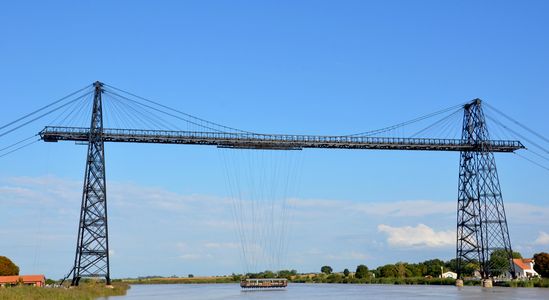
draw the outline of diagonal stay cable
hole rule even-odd
[[[0,138],[16,130],[29,124],[50,114],[79,100],[91,92],[90,92],[81,96],[66,103],[36,117],[28,121],[24,122],[24,123],[13,128],[0,134]]]
[[[461,112],[461,109],[459,109],[441,119],[430,125],[424,128],[410,136],[412,138],[416,137],[420,134],[421,134],[430,129],[444,122],[449,120],[452,117]]]
[[[103,84],[106,86],[115,90],[119,91],[137,98],[148,102],[164,108],[181,114],[199,121],[204,122],[211,125],[234,131],[243,133],[247,133],[252,134],[253,132],[246,131],[231,127],[223,125],[203,119],[189,114],[173,108],[167,106],[159,103],[155,101],[142,97],[121,89],[115,87],[107,84]],[[201,125],[203,126],[201,127],[207,127],[205,126]]]
[[[118,96],[119,97],[126,100],[137,104],[154,110],[162,113],[175,118],[179,119],[197,126],[200,127],[219,132],[223,132],[221,130],[203,125],[186,119],[168,112],[162,110],[151,106],[140,102],[121,95],[117,93],[110,91],[108,91],[109,94]]]
[[[0,154],[0,158],[4,157],[12,153],[29,146],[40,141],[41,139],[39,138],[35,140],[30,142],[30,143],[25,144],[17,148],[5,153],[1,155]]]
[[[526,130],[532,134],[545,141],[549,143],[549,139],[526,126],[499,110],[493,106],[485,102],[485,105],[488,106],[488,107],[501,115],[517,125]]]
[[[538,148],[544,152],[549,154],[549,150],[528,138],[514,130],[502,123],[498,120],[494,118],[489,115],[486,115],[486,119],[487,118],[506,129],[512,133],[525,140],[531,144]]]
[[[25,142],[38,136],[38,134],[35,134],[29,137],[12,144],[3,148],[0,148],[0,152],[11,148]]]
[[[529,152],[535,155],[544,160],[549,161],[549,158],[530,149],[527,149]]]
[[[525,156],[515,152],[514,154],[515,154],[524,159],[535,165],[537,165],[537,166],[546,170],[549,171],[549,167],[547,167],[529,158]]]
[[[31,116],[58,103],[59,103],[79,93],[90,87],[92,85],[88,85],[83,88],[72,93],[62,98],[51,103],[36,110],[17,119],[2,126],[0,126],[0,130],[1,130],[14,124]]]
[[[417,118],[400,123],[390,126],[370,131],[367,131],[359,133],[348,135],[349,136],[369,136],[389,131],[421,121],[430,118],[434,116],[439,115],[457,108],[463,107],[466,103],[462,103],[451,107],[422,116]]]

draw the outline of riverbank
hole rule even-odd
[[[334,276],[320,274],[316,275],[299,275],[288,278],[291,283],[302,283],[306,284],[311,283],[344,284],[376,284],[399,285],[448,285],[452,286],[456,283],[455,279],[449,278],[408,277],[404,278],[359,278],[339,276]],[[209,284],[240,283],[240,277],[236,274],[235,276],[196,277],[192,278],[154,278],[132,279],[124,279],[123,282],[129,284]],[[549,279],[531,279],[533,280],[518,281],[520,280],[498,282],[494,283],[495,286],[506,287],[534,287],[549,288]],[[464,286],[480,286],[480,280],[464,280]]]
[[[240,276],[207,276],[203,277],[194,277],[190,278],[184,277],[174,277],[166,278],[168,277],[149,278],[123,279],[122,282],[128,284],[211,284],[232,283],[236,283],[240,282]]]
[[[126,283],[120,282],[113,283],[113,288],[107,288],[104,283],[99,282],[95,283],[82,283],[79,287],[69,288],[62,287],[56,288],[50,288],[46,287],[42,288],[29,286],[20,286],[0,288],[0,300],[8,299],[13,300],[40,300],[44,299],[67,300],[93,300],[100,297],[111,296],[121,296],[126,295],[127,290],[131,287]]]

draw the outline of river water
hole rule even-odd
[[[344,299],[348,300],[363,299],[388,299],[395,300],[404,299],[408,300],[415,299],[534,299],[549,299],[549,289],[537,288],[503,288],[497,287],[489,289],[478,287],[467,287],[459,288],[452,286],[402,285],[371,285],[327,284],[290,284],[286,290],[280,290],[242,291],[238,284],[156,284],[154,285],[132,285],[126,296],[109,297],[100,299],[119,300],[145,300],[176,299],[195,300],[202,299],[210,300],[225,299],[244,299],[248,300],[259,299],[296,299],[300,300],[317,299]]]

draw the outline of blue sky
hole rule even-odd
[[[237,128],[259,132],[324,134],[348,134],[387,126],[479,97],[539,132],[549,132],[546,117],[549,106],[549,48],[547,11],[549,6],[545,1],[232,1],[191,2],[97,1],[91,3],[20,1],[4,4],[0,13],[0,77],[2,89],[1,125],[98,79],[200,117]],[[292,154],[302,160],[301,182],[292,196],[293,217],[287,266],[303,271],[315,271],[327,263],[337,270],[363,263],[371,267],[398,260],[419,261],[433,257],[448,259],[454,255],[455,207],[457,192],[458,153],[306,150]],[[119,144],[106,146],[113,276],[209,274],[221,274],[242,271],[222,166],[221,150],[209,147]],[[0,159],[0,254],[13,258],[25,273],[45,273],[55,279],[69,269],[73,255],[86,148],[69,143],[39,144]],[[548,172],[511,154],[495,155],[508,212],[511,237],[516,249],[527,256],[537,251],[548,250],[549,236]],[[37,122],[17,133],[0,138],[1,147],[40,130],[46,124]]]

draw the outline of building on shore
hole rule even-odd
[[[0,287],[11,286],[20,285],[18,284],[40,287],[44,287],[45,285],[45,281],[46,279],[44,275],[16,275],[12,276],[0,276]]]
[[[514,259],[512,260],[515,273],[518,279],[527,279],[537,277],[539,277],[539,274],[534,270],[534,266],[535,262],[532,258],[528,258],[524,259]]]
[[[442,273],[441,278],[448,278],[457,279],[457,273],[451,271],[447,271],[447,272]]]

